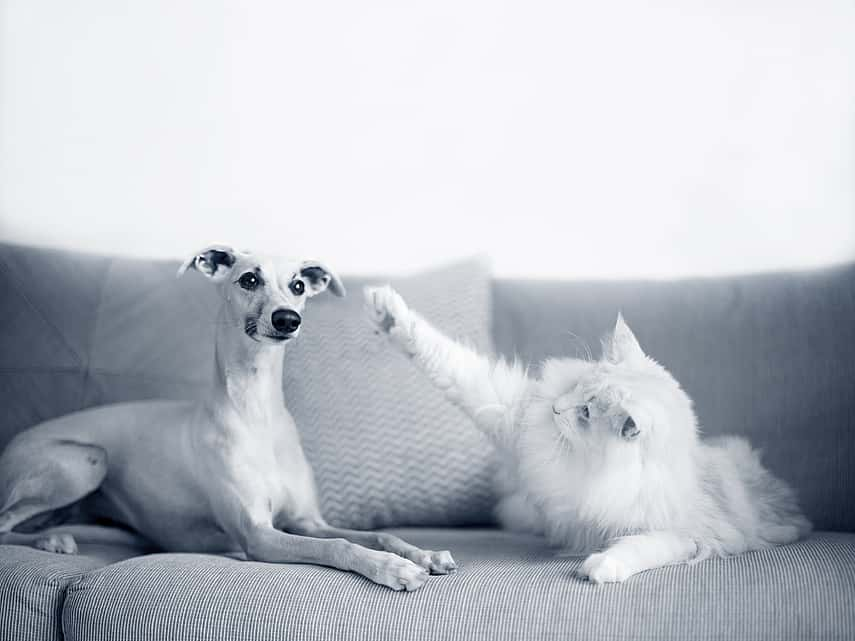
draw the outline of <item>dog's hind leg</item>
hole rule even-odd
[[[410,310],[399,294],[390,287],[365,288],[365,297],[369,315],[378,327],[389,334],[392,340],[411,357],[437,387],[453,402],[460,406],[487,435],[500,441],[508,438],[517,422],[529,385],[526,372],[521,366],[500,361],[494,362],[470,348],[444,335],[414,311]]]
[[[107,472],[107,452],[98,446],[59,439],[46,440],[27,438],[25,434],[11,442],[0,458],[0,543],[22,543],[57,552],[72,553],[77,550],[72,536],[65,534],[52,534],[46,538],[39,533],[25,534],[11,532],[17,525],[36,515],[73,504],[99,487]]]

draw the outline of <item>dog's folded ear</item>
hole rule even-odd
[[[231,269],[235,262],[236,251],[229,246],[216,244],[203,249],[183,263],[177,271],[177,277],[181,276],[189,269],[195,269],[215,281],[221,280]]]
[[[328,289],[337,296],[341,297],[345,296],[346,291],[341,281],[334,272],[318,261],[304,261],[299,268],[299,275],[305,280],[307,287],[307,292],[309,296],[314,296]]]

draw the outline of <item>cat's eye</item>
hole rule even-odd
[[[301,280],[298,279],[291,282],[289,286],[291,290],[294,294],[298,296],[302,295],[305,291],[305,283]]]
[[[621,431],[621,436],[626,439],[632,439],[636,437],[640,432],[634,420],[631,416],[628,416],[624,422]]]
[[[590,420],[590,414],[589,409],[587,404],[581,406],[578,410],[578,415],[585,420]]]
[[[250,291],[255,290],[259,286],[261,282],[259,278],[255,273],[251,272],[246,272],[239,278],[238,282],[241,287],[246,290]]]

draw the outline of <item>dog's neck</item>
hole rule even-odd
[[[285,411],[282,380],[284,345],[272,345],[254,341],[232,325],[221,321],[218,325],[215,346],[215,374],[214,401],[225,405],[253,424],[278,422]]]

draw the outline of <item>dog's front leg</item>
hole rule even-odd
[[[695,542],[688,538],[672,532],[658,531],[618,538],[603,552],[590,555],[583,563],[579,571],[579,575],[595,583],[622,582],[634,574],[672,564],[686,562],[697,554],[698,550]]]
[[[405,353],[409,354],[435,385],[442,390],[450,400],[460,406],[488,436],[501,440],[510,437],[519,417],[529,384],[525,369],[515,364],[508,364],[503,361],[493,362],[466,346],[444,335],[409,307],[398,293],[389,286],[365,288],[365,297],[368,314],[380,330],[389,334],[391,338]]]
[[[333,527],[324,522],[311,522],[298,525],[299,532],[306,535],[323,538],[342,538],[365,547],[392,553],[407,559],[419,565],[433,574],[448,574],[457,571],[457,565],[448,550],[441,551],[423,550],[389,533],[357,530]]]
[[[415,590],[421,587],[430,575],[425,569],[409,560],[388,552],[369,549],[341,538],[321,538],[287,533],[274,528],[266,500],[244,502],[241,496],[250,496],[249,492],[240,492],[238,488],[228,484],[218,488],[218,492],[213,495],[212,506],[217,523],[239,546],[249,560],[276,563],[310,563],[358,573],[375,582],[395,590]]]
[[[310,563],[358,573],[374,582],[392,589],[412,591],[421,587],[428,578],[428,572],[422,567],[405,558],[388,552],[369,549],[341,538],[318,538],[285,533],[270,526],[256,528],[245,536],[244,552],[249,560],[277,563]]]

